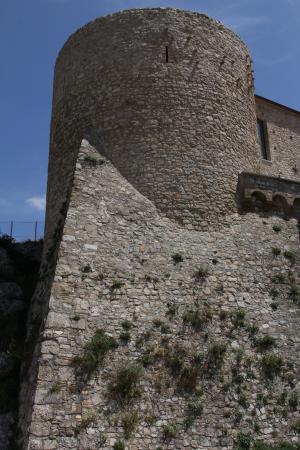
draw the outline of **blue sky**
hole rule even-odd
[[[70,34],[89,21],[99,16],[123,9],[162,6],[169,6],[203,12],[221,21],[238,33],[249,47],[254,61],[256,93],[296,109],[300,110],[299,82],[300,64],[300,0],[175,0],[169,1],[139,0],[0,0],[0,52],[1,56],[0,77],[0,135],[1,139],[0,160],[0,233],[1,221],[12,220],[20,221],[43,220],[45,200],[47,169],[49,131],[51,108],[53,69],[57,53]]]

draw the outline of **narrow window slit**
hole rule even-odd
[[[259,119],[257,119],[257,128],[259,141],[260,147],[260,155],[261,159],[266,160],[270,160],[270,155],[268,143],[268,138],[266,124],[263,120]]]
[[[170,62],[169,61],[169,48],[170,47],[166,46],[166,63]]]

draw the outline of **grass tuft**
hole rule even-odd
[[[102,363],[105,356],[108,351],[117,348],[118,344],[114,338],[106,334],[101,328],[96,331],[91,339],[85,346],[82,354],[73,358],[72,364],[75,368],[75,372],[79,375],[83,375],[90,376],[98,367]]]

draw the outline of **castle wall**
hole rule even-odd
[[[127,179],[144,195],[154,202],[160,212],[189,228],[206,229],[219,226],[217,222],[230,223],[229,215],[237,211],[236,190],[238,175],[243,170],[255,171],[258,161],[255,108],[250,56],[243,42],[232,32],[220,24],[201,14],[170,9],[129,10],[98,19],[84,27],[71,36],[61,51],[56,64],[55,75],[48,186],[46,236],[50,237],[56,222],[56,212],[72,178],[77,149],[83,136],[90,133],[106,155]]]
[[[53,284],[51,290],[50,308],[41,341],[41,350],[28,449],[33,450],[112,450],[118,440],[126,443],[126,449],[203,449],[232,448],[239,432],[250,433],[254,438],[268,441],[297,440],[293,427],[299,416],[298,390],[299,386],[299,293],[291,297],[291,288],[299,284],[299,240],[296,220],[285,221],[277,217],[261,218],[255,214],[233,215],[231,226],[225,231],[198,232],[186,230],[167,219],[162,219],[154,204],[132,187],[118,172],[114,166],[84,140],[80,151]],[[83,355],[84,348],[98,329],[102,329],[119,343],[118,348],[111,349],[88,378],[75,376],[74,357]],[[126,399],[111,394],[121,367],[130,367],[133,362],[142,366],[141,376],[134,385],[140,394]],[[265,358],[271,356],[276,366],[270,369],[272,377],[267,376]],[[120,339],[126,319],[130,325],[128,340]],[[226,351],[219,361],[217,347],[224,343]],[[129,422],[134,424],[130,434],[125,438]],[[282,365],[277,372],[276,356],[281,358]],[[267,345],[262,344],[262,337],[267,337]]]
[[[265,122],[268,141],[268,145],[270,153],[270,161],[266,161],[260,160],[260,164],[259,173],[288,179],[298,181],[300,180],[300,113],[257,96],[256,101],[257,117]]]

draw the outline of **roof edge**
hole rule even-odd
[[[287,106],[271,100],[259,95],[255,95],[255,99],[261,101],[265,102],[279,109],[281,109],[297,115],[300,116],[300,111],[294,109]]]

